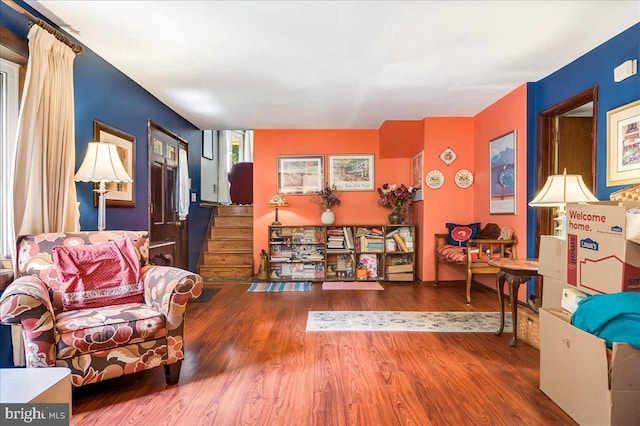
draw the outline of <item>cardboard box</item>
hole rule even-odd
[[[391,265],[387,266],[387,274],[406,272],[413,272],[413,264],[400,264],[398,265]]]
[[[557,309],[543,308],[540,311],[540,389],[575,420],[582,425],[637,425],[640,414],[640,351],[626,344],[615,344],[612,351],[607,350],[605,341],[591,334],[578,329],[569,323],[570,316]],[[612,373],[609,381],[609,368]]]
[[[561,308],[562,295],[564,288],[576,288],[563,281],[547,277],[543,277],[543,284],[542,307],[547,308]]]
[[[566,238],[548,235],[541,235],[538,259],[539,261],[538,274],[547,277],[562,281],[566,281],[567,263],[567,249]]]
[[[610,293],[622,291],[640,291],[640,245],[626,239],[626,211],[631,208],[640,206],[638,202],[627,202],[617,205],[607,202],[582,204],[568,204],[567,209],[567,282],[589,293]]]
[[[387,280],[390,281],[413,281],[414,277],[412,272],[410,273],[396,273],[388,274],[387,276]]]
[[[567,204],[567,233],[587,233],[595,235],[603,235],[623,239],[627,238],[626,229],[626,211],[633,208],[640,208],[640,202],[593,202],[591,203],[577,203]]]

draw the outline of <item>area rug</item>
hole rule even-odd
[[[384,290],[380,283],[373,281],[359,281],[341,282],[337,281],[335,282],[323,282],[322,287],[323,290]]]
[[[311,291],[311,282],[273,282],[263,283],[257,282],[259,283],[252,283],[247,292],[306,292]]]
[[[434,332],[494,332],[498,330],[500,321],[500,312],[426,312],[404,311],[309,311],[308,316],[306,331],[411,331]],[[505,317],[505,327],[504,332],[512,332],[511,314],[507,313]]]
[[[220,291],[220,289],[218,288],[204,288],[202,291],[201,296],[196,299],[192,301],[195,303],[205,303],[209,301],[216,293]]]

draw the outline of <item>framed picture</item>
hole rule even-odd
[[[442,151],[439,157],[447,166],[451,165],[456,159],[457,158],[457,154],[449,147],[446,148],[446,149]]]
[[[516,176],[515,165],[516,131],[514,130],[506,134],[490,141],[490,214],[516,214]]]
[[[110,143],[116,145],[119,156],[126,171],[134,182],[126,183],[107,182],[106,187],[108,191],[105,195],[106,207],[135,207],[135,150],[136,138],[133,136],[101,122],[94,120],[94,141]],[[98,206],[98,194],[94,191],[94,206]],[[99,184],[95,183],[94,189],[98,189]]]
[[[203,132],[202,151],[202,157],[211,160],[213,160],[214,156],[213,147],[213,141],[212,137],[211,132]]]
[[[313,194],[319,192],[323,189],[324,177],[324,158],[322,154],[315,156],[277,156],[277,177],[278,187],[277,192],[281,194],[301,195],[308,194]]]
[[[329,155],[329,186],[335,186],[338,190],[345,191],[374,191],[374,154],[368,154],[366,155]]]
[[[420,151],[419,153],[412,158],[412,171],[411,186],[417,189],[414,199],[415,201],[419,201],[423,199],[422,192],[423,161],[424,151]]]
[[[607,186],[640,183],[640,99],[631,103],[607,112]]]

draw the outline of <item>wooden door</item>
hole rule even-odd
[[[152,262],[170,264],[184,269],[188,269],[188,216],[181,218],[178,210],[180,193],[179,176],[179,166],[180,150],[187,152],[187,142],[172,133],[149,121],[149,213],[150,235],[150,258]]]
[[[558,154],[558,173],[562,173],[565,168],[568,174],[576,174],[581,175],[588,189],[595,193],[594,188],[592,169],[593,160],[592,155],[592,139],[593,117],[581,117],[561,116],[558,120],[557,138],[559,143],[557,144]]]
[[[538,186],[536,193],[541,189],[549,175],[563,173],[562,164],[573,162],[580,165],[581,173],[586,184],[593,190],[596,180],[595,157],[596,148],[597,102],[597,85],[538,114],[538,136],[537,147],[538,155],[537,180]],[[564,132],[560,140],[560,130],[557,125],[561,118],[566,118],[566,114],[588,103],[592,103],[592,115],[590,119],[590,127],[587,138],[579,136],[580,148],[577,147],[578,138],[574,138],[573,147],[564,149],[564,138],[571,139],[569,135],[573,123],[564,123]],[[536,241],[539,248],[539,239],[541,234],[553,235],[552,208],[536,208]],[[586,124],[581,122],[580,126],[583,136],[586,129]],[[573,172],[567,167],[567,173],[578,173],[578,171]],[[570,155],[577,158],[569,159]]]

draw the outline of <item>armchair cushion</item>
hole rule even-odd
[[[145,304],[130,303],[105,307],[64,312],[56,317],[56,343],[58,359],[66,359],[83,354],[112,349],[118,347],[160,338],[166,336],[165,318],[161,313]]]
[[[446,240],[448,245],[461,246],[466,246],[469,239],[476,239],[478,236],[480,228],[480,223],[479,222],[466,225],[462,225],[453,223],[445,223],[448,230],[448,234]]]
[[[52,247],[52,258],[61,283],[61,294],[63,311],[91,308],[126,303],[143,303],[143,289],[140,277],[140,266],[134,246],[130,238],[123,238],[115,241],[109,241],[94,245],[79,245],[73,246],[63,245]]]

